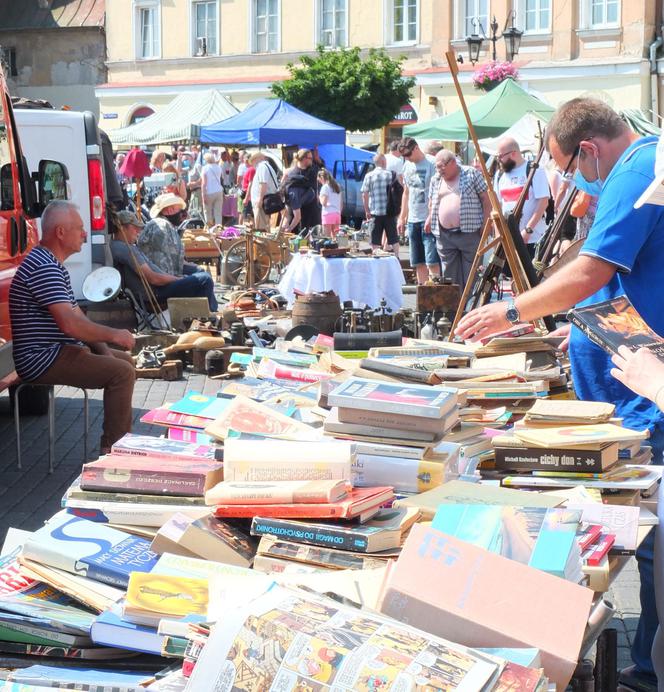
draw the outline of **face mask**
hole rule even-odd
[[[507,173],[511,172],[516,166],[516,162],[511,159],[508,159],[500,164],[503,171]]]
[[[168,219],[170,223],[177,227],[186,217],[186,213],[183,211],[179,211],[175,214],[163,215]]]
[[[575,173],[573,179],[577,188],[588,194],[598,197],[602,191],[604,182],[599,175],[599,161],[597,158],[596,163],[597,179],[593,181],[587,181],[578,168]]]

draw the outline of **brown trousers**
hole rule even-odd
[[[109,450],[111,445],[131,430],[132,420],[132,398],[135,379],[135,369],[130,354],[119,350],[111,349],[111,355],[93,354],[89,348],[73,345],[64,345],[52,366],[39,378],[35,380],[35,384],[65,385],[90,389],[103,389],[104,419],[100,448],[103,452]]]

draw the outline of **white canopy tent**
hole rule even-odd
[[[514,138],[518,143],[521,151],[529,151],[536,154],[540,148],[541,134],[543,135],[547,121],[533,113],[527,113],[503,133],[498,137],[487,138],[478,140],[483,152],[489,155],[495,155],[497,151],[497,142],[505,136]]]
[[[163,109],[135,124],[127,127],[108,131],[108,135],[114,145],[138,146],[164,144],[181,141],[198,140],[201,126],[213,124],[237,114],[239,110],[218,90],[206,90],[204,91],[182,93]]]

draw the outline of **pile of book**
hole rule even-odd
[[[107,669],[58,672],[46,664],[12,672],[16,682],[66,679],[73,684],[105,683],[121,690],[285,689],[524,689],[542,692],[552,685],[564,689],[584,648],[594,592],[607,589],[611,568],[635,551],[645,514],[637,501],[658,483],[642,433],[624,428],[609,405],[551,399],[566,387],[564,371],[555,357],[556,341],[530,333],[502,335],[479,347],[414,340],[363,350],[335,350],[333,340],[287,342],[232,357],[245,376],[220,383],[217,397],[195,392],[142,416],[154,426],[155,436],[128,435],[113,446],[111,453],[85,465],[63,499],[63,510],[35,533],[13,531],[1,554],[5,589],[0,588],[0,651],[50,663],[57,657],[102,662]],[[115,660],[125,676],[107,670]],[[603,496],[591,486],[609,483]]]

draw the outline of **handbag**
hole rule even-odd
[[[262,201],[262,208],[263,212],[269,215],[282,211],[286,207],[282,194],[279,192],[265,194]],[[267,165],[271,176],[275,184],[275,187],[278,187],[274,174],[268,163]]]

